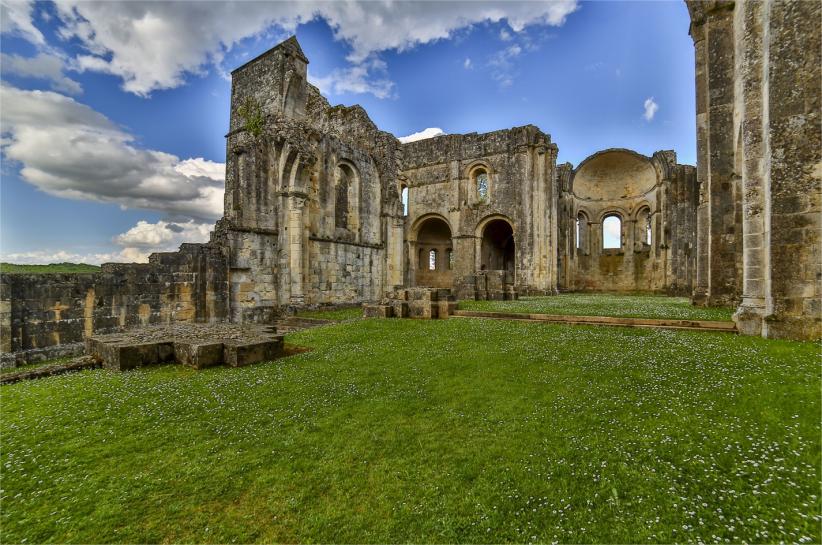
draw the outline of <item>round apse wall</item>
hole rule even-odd
[[[607,201],[641,197],[656,185],[657,178],[656,171],[648,158],[634,152],[626,150],[609,150],[592,155],[580,164],[574,175],[572,190],[575,196],[582,199]]]

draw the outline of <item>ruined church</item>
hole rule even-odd
[[[814,339],[822,338],[822,250],[819,243],[822,224],[821,30],[822,6],[819,2],[687,1],[696,58],[697,166],[680,165],[673,150],[659,150],[650,157],[625,148],[597,151],[577,165],[557,164],[558,144],[533,124],[487,133],[454,134],[406,143],[379,129],[360,106],[332,106],[306,78],[309,60],[293,37],[233,71],[230,125],[226,140],[225,209],[207,244],[184,244],[179,252],[154,254],[147,264],[105,264],[101,273],[34,278],[24,275],[4,275],[0,282],[0,350],[5,360],[26,361],[69,351],[88,336],[137,325],[180,322],[268,323],[294,307],[376,302],[402,287],[449,288],[457,299],[507,299],[530,294],[550,295],[563,291],[651,292],[690,296],[694,304],[733,306],[739,333],[777,338]]]
[[[697,194],[696,168],[678,164],[673,151],[659,151],[650,158],[624,148],[597,152],[577,166],[556,163],[558,148],[547,133],[532,125],[481,134],[448,135],[402,144],[393,135],[379,130],[361,107],[331,106],[306,79],[308,60],[293,37],[232,72],[231,126],[227,139],[225,216],[217,226],[217,235],[229,249],[230,307],[233,321],[267,321],[285,306],[317,305],[375,301],[401,286],[452,288],[458,299],[511,298],[519,294],[555,294],[559,290],[651,291],[689,295],[694,288]],[[608,247],[602,230],[611,222],[618,240]]]

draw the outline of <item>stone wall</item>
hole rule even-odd
[[[524,293],[554,293],[556,289],[556,271],[553,250],[556,239],[556,184],[555,171],[557,148],[548,135],[531,125],[482,134],[449,135],[403,144],[400,186],[408,188],[408,215],[406,219],[407,261],[405,282],[410,286],[427,284],[428,273],[418,269],[427,262],[419,258],[419,250],[439,247],[419,240],[430,221],[442,221],[449,227],[453,256],[450,275],[458,297],[472,297],[476,273],[482,270],[505,269],[514,279],[519,290]],[[489,245],[511,244],[503,240],[488,241],[489,228],[510,229],[513,247],[500,248],[501,252],[509,251],[511,260],[495,260],[487,255]],[[484,196],[479,189],[480,179],[484,180]]]
[[[290,39],[232,72],[232,129],[227,138],[227,160],[225,216],[218,225],[218,235],[229,249],[229,278],[232,321],[267,322],[284,307],[379,300],[385,287],[394,287],[402,284],[402,219],[396,180],[399,143],[392,135],[378,130],[361,107],[330,106],[317,89],[306,82],[307,61],[295,39]]]
[[[8,274],[0,276],[0,336],[2,340],[2,362],[11,365],[81,352],[83,339],[93,334],[114,332],[130,326],[178,322],[216,322],[226,320],[228,315],[226,259],[221,248],[212,244],[184,244],[179,252],[152,254],[149,264],[104,264],[100,273],[86,274]]]
[[[739,329],[747,334],[800,339],[822,338],[822,249],[819,242],[822,225],[822,125],[820,115],[822,88],[822,28],[822,4],[816,2],[767,1],[687,1],[692,22],[690,31],[696,50],[698,176],[700,184],[700,209],[698,227],[698,277],[695,302],[705,304],[742,301],[735,316]]]
[[[694,167],[677,164],[675,152],[661,151],[648,158],[630,150],[611,149],[598,152],[586,159],[574,170],[570,164],[561,165],[558,170],[561,192],[560,203],[561,215],[558,248],[560,271],[560,288],[570,290],[615,291],[644,291],[683,295],[690,295],[694,285],[695,267],[697,187]],[[604,222],[609,216],[619,219],[620,234],[617,248],[604,248]]]

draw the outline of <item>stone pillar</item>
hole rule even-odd
[[[289,301],[291,305],[301,305],[305,304],[303,280],[303,208],[308,196],[305,192],[290,192],[288,196],[288,241],[289,263],[289,275],[291,288]]]
[[[698,225],[698,275],[694,303],[713,305],[727,305],[736,301],[738,294],[737,272],[741,258],[741,239],[737,222],[737,179],[734,172],[734,33],[733,2],[713,2],[704,4],[699,15],[693,19],[691,30],[696,50],[697,128],[697,166],[702,198],[697,211]]]
[[[390,216],[387,218],[388,228],[388,237],[386,241],[386,258],[387,262],[385,290],[393,290],[399,288],[404,284],[403,280],[404,276],[404,228],[405,220],[403,216],[397,217]]]
[[[819,286],[822,280],[822,242],[819,238],[822,225],[822,133],[820,114],[822,108],[821,35],[822,5],[818,2],[774,2],[764,5],[766,30],[765,47],[767,81],[766,166],[769,172],[770,208],[765,212],[770,216],[769,234],[770,300],[766,301],[768,317],[763,322],[763,335],[772,338],[814,339],[822,338],[822,293]]]
[[[741,20],[737,25],[742,27],[737,40],[737,49],[740,55],[737,78],[741,79],[741,101],[742,167],[743,219],[743,285],[742,302],[734,316],[738,328],[743,334],[758,335],[762,333],[762,321],[766,314],[766,297],[769,281],[769,234],[765,224],[769,208],[768,195],[768,176],[763,176],[764,160],[763,131],[763,87],[766,83],[763,77],[763,61],[764,39],[762,26],[764,6],[761,2],[746,2],[739,7],[736,17]]]

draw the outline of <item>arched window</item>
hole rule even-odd
[[[650,208],[644,207],[637,212],[636,221],[636,226],[635,239],[646,251],[651,244],[652,240],[652,226]]]
[[[401,192],[401,200],[403,208],[403,216],[408,216],[408,198],[409,190],[407,186],[403,186]]]
[[[484,170],[478,170],[475,175],[475,179],[477,195],[479,201],[482,202],[486,201],[488,197],[488,173]]]
[[[454,255],[453,250],[449,248],[447,251],[447,257],[448,261],[447,262],[448,270],[453,270],[454,260]]]
[[[581,249],[581,218],[579,215],[576,220],[576,247],[577,249]]]
[[[621,217],[614,215],[609,215],[604,218],[602,223],[603,239],[603,249],[618,249],[622,247]]]
[[[585,213],[579,212],[577,216],[575,226],[576,234],[575,245],[576,249],[580,251],[579,253],[586,254],[587,256],[589,246],[588,245],[588,241],[589,223],[588,218]]]
[[[431,272],[437,270],[437,249],[431,249],[429,253],[428,268]]]

